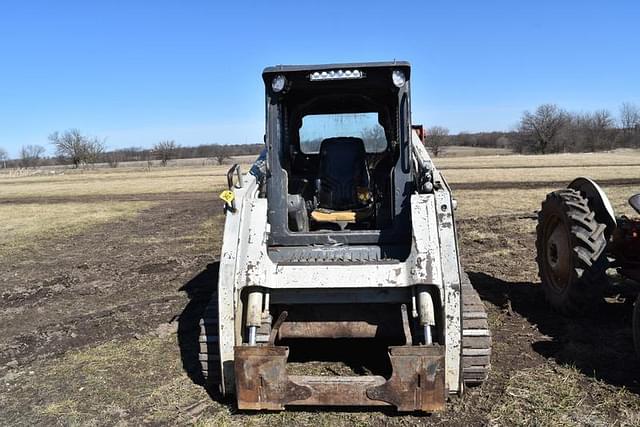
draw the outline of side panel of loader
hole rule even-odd
[[[248,207],[246,202],[256,191],[257,187],[255,177],[249,173],[241,177],[242,183],[237,183],[234,187],[236,212],[228,211],[225,220],[222,250],[221,253],[218,283],[214,285],[218,287],[219,338],[220,357],[219,362],[222,375],[222,380],[220,386],[222,394],[233,394],[235,387],[233,371],[233,349],[239,336],[235,333],[242,327],[238,323],[242,318],[235,315],[238,310],[242,311],[235,284],[239,281],[238,273],[240,269],[240,259],[239,254],[246,253],[249,244],[248,237],[249,229],[247,225],[247,218],[252,216],[246,212]]]

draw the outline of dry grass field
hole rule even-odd
[[[238,413],[231,402],[215,402],[189,375],[193,354],[191,340],[209,288],[213,285],[224,217],[217,194],[224,183],[227,166],[184,165],[161,168],[133,167],[84,171],[58,170],[50,174],[18,177],[0,174],[0,425],[114,425],[167,424],[284,426],[295,425],[640,425],[640,365],[632,350],[629,303],[606,304],[596,313],[583,319],[567,319],[550,312],[540,297],[534,257],[535,213],[546,193],[583,174],[600,180],[617,210],[628,213],[625,199],[640,188],[640,152],[628,151],[619,153],[540,156],[478,156],[446,156],[435,161],[443,169],[459,203],[458,224],[463,264],[488,308],[494,339],[493,369],[488,383],[448,402],[447,412],[430,416],[400,415],[386,411],[309,409],[264,414]]]

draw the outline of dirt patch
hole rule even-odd
[[[526,182],[518,181],[496,181],[478,182],[452,183],[451,186],[454,190],[484,190],[507,189],[524,189],[547,188],[565,188],[571,182],[569,181],[530,181]],[[602,186],[634,186],[640,184],[640,179],[632,178],[624,179],[602,179],[598,180],[598,184]]]
[[[428,416],[400,415],[392,411],[361,408],[302,408],[279,413],[238,413],[231,401],[217,401],[208,396],[196,374],[198,319],[215,281],[223,215],[211,194],[188,193],[175,200],[172,195],[136,217],[101,226],[72,239],[48,242],[32,253],[22,253],[0,267],[0,409],[0,424],[115,424],[284,425],[636,425],[640,422],[639,367],[632,350],[628,305],[607,305],[584,319],[566,319],[551,312],[539,295],[534,257],[535,217],[510,215],[463,219],[458,222],[463,264],[487,306],[494,342],[493,365],[489,380],[482,387],[469,389],[463,398],[451,397],[445,413]]]
[[[450,165],[452,164],[439,168],[443,171],[452,170],[460,170],[479,169],[484,170],[503,169],[507,170],[514,169],[563,169],[567,167],[567,165],[502,165],[498,166],[494,165],[475,165],[471,167],[468,165]],[[609,168],[632,167],[636,167],[640,166],[640,162],[628,163],[605,163],[586,163],[578,165],[584,168]]]
[[[68,196],[29,196],[13,198],[9,197],[4,197],[0,198],[0,204],[10,205],[13,204],[35,204],[82,203],[88,203],[110,201],[148,201],[169,202],[173,201],[177,202],[181,201],[188,202],[197,199],[212,198],[211,192],[193,192],[191,193],[179,192],[173,193],[157,193],[115,194],[91,194]]]
[[[209,195],[192,194],[188,200],[181,196],[178,200],[170,199],[142,212],[135,218],[102,225],[69,239],[46,242],[33,250],[15,253],[0,268],[0,320],[3,325],[0,335],[0,376],[4,364],[15,360],[20,366],[41,357],[52,357],[78,347],[100,343],[110,339],[142,333],[179,314],[186,298],[178,289],[189,279],[189,274],[213,260],[214,247],[209,251],[195,243],[205,238],[201,233],[200,224],[216,214]]]

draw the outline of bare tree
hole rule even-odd
[[[161,162],[161,166],[166,166],[167,162],[171,159],[175,157],[178,146],[173,140],[166,140],[158,143],[154,145],[153,151],[155,155]]]
[[[62,133],[54,132],[49,137],[49,141],[55,146],[57,156],[66,161],[71,162],[76,169],[82,164],[95,163],[98,159],[105,149],[104,142],[95,137],[91,138],[82,134],[78,129],[70,129]]]
[[[537,108],[534,113],[527,111],[524,112],[520,122],[519,129],[520,134],[525,138],[532,140],[536,145],[536,151],[543,154],[547,151],[548,147],[554,143],[567,120],[567,114],[555,104],[543,104]]]
[[[623,131],[632,133],[636,131],[640,128],[640,108],[636,104],[630,103],[623,103],[620,108],[620,120]]]
[[[609,111],[602,109],[594,112],[586,116],[585,126],[586,124],[588,146],[592,152],[604,149],[611,149],[613,146],[612,130],[614,126],[614,121],[612,116]]]
[[[361,133],[361,138],[366,141],[366,147],[372,147],[375,152],[383,151],[387,146],[387,141],[384,130],[381,126],[374,126],[364,129]]]
[[[446,128],[441,126],[434,126],[427,129],[425,139],[425,144],[428,149],[432,152],[435,157],[437,157],[444,152],[444,146],[447,140],[450,131]]]
[[[229,158],[230,158],[231,154],[229,147],[219,144],[214,144],[210,147],[212,147],[211,151],[214,158],[215,158],[219,165],[222,165],[225,160]]]
[[[39,145],[26,145],[21,148],[20,153],[20,162],[21,166],[26,167],[35,167],[39,164],[43,154],[46,152],[45,148]]]
[[[93,138],[87,139],[85,162],[93,164],[99,161],[101,157],[105,151],[105,142],[95,137]]]
[[[2,164],[2,168],[6,168],[6,163],[8,159],[9,161],[8,153],[5,149],[1,148],[0,149],[0,163]]]
[[[116,150],[106,154],[108,155],[106,156],[109,167],[113,168],[117,168],[119,164],[122,160],[123,158],[123,154],[120,150]]]

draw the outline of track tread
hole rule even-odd
[[[477,292],[473,287],[466,273],[463,273],[461,283],[462,305],[462,375],[465,386],[476,386],[482,384],[488,377],[488,373],[491,366],[490,360],[492,339],[487,319],[487,315],[485,307]]]
[[[206,383],[207,387],[214,391],[219,391],[221,380],[221,373],[218,322],[218,299],[216,290],[212,295],[199,323],[200,327],[199,344],[199,359],[201,366],[201,371]]]

